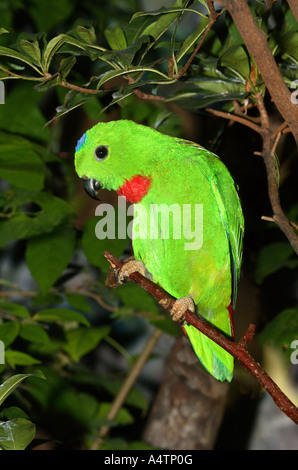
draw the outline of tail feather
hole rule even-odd
[[[190,325],[184,325],[184,329],[198,358],[207,371],[218,380],[222,381],[226,380],[230,382],[233,376],[234,362],[233,356],[231,355],[216,343],[199,331],[194,327]]]

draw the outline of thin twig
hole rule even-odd
[[[114,307],[107,304],[102,298],[99,294],[93,292],[86,289],[82,289],[78,288],[80,289],[72,289],[67,291],[70,292],[74,292],[78,294],[84,295],[84,296],[92,298],[101,306],[108,311],[113,312],[117,311],[118,309],[118,307]]]
[[[257,103],[261,119],[262,139],[263,139],[262,156],[266,167],[268,186],[268,193],[273,213],[273,218],[275,222],[287,237],[291,245],[297,254],[298,256],[298,237],[293,228],[290,222],[285,215],[281,206],[279,194],[279,190],[275,158],[273,151],[274,147],[274,143],[271,135],[269,118],[264,104],[263,99],[260,95],[256,95]]]
[[[265,216],[261,216],[261,220],[263,220],[271,222],[276,223],[276,219],[275,221],[274,217]],[[289,221],[290,225],[297,230],[298,230],[298,226],[295,222],[291,221]]]
[[[261,134],[262,130],[260,126],[249,120],[243,117],[218,110],[213,109],[209,108],[206,108],[205,111],[209,112],[209,113],[222,118],[232,121],[240,123],[250,128],[256,132],[260,134]]]
[[[284,121],[272,134],[272,138],[274,138],[280,133],[285,133],[286,129],[288,129],[287,124],[288,123]]]
[[[98,94],[103,91],[101,90],[99,90],[82,87],[72,84],[64,80],[63,81],[56,83],[59,85],[65,88],[66,88],[80,92],[90,94]],[[53,76],[49,73],[48,72],[45,76],[46,80],[48,80],[52,78]]]
[[[222,334],[212,325],[198,316],[187,310],[185,314],[184,319],[187,323],[193,326],[219,345],[237,359],[258,381],[271,396],[278,407],[290,418],[298,425],[298,409],[279,388],[276,384],[253,358],[248,352],[246,347],[252,338],[254,333],[254,326],[250,325],[247,331],[242,337],[239,343],[236,343]],[[144,289],[149,293],[169,312],[176,300],[160,287],[144,277],[140,273],[136,272],[129,275],[129,279]],[[116,258],[110,253],[106,251],[104,255],[114,269],[118,269],[122,267],[123,263]]]
[[[119,392],[115,398],[107,414],[106,419],[112,422],[116,417],[120,409],[123,405],[126,399],[128,394],[132,388],[145,364],[151,355],[153,350],[160,338],[163,332],[159,329],[155,329],[153,333],[147,342],[140,355],[132,367]],[[100,446],[102,442],[104,437],[108,434],[110,427],[108,426],[101,426],[98,436],[93,442],[89,450],[97,450]]]
[[[218,17],[221,13],[217,13],[215,9],[211,0],[207,0],[208,7],[210,12],[210,21],[200,40],[190,57],[186,63],[183,67],[177,74],[173,75],[173,78],[178,79],[180,79],[187,71],[195,57],[205,40],[210,30],[217,19]]]
[[[65,81],[63,81],[57,84],[61,85],[60,86],[73,90],[84,93],[92,94],[96,95],[103,91],[94,89],[86,88],[75,85]]]
[[[142,92],[139,88],[134,88],[132,91],[137,97],[143,100],[164,101],[165,101],[165,98],[163,96],[155,95],[150,94]],[[135,82],[134,78],[127,74],[125,77],[127,80],[129,84],[134,84]]]

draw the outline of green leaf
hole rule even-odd
[[[123,70],[112,70],[107,72],[102,75],[98,83],[97,84],[97,89],[98,89],[105,83],[113,78],[114,78],[130,73],[128,74],[133,74],[139,72],[149,72],[153,74],[156,74],[162,77],[168,82],[172,82],[172,80],[166,75],[157,69],[150,68],[150,67],[141,66],[138,66],[134,67],[130,67],[129,69]]]
[[[19,136],[14,136],[14,138],[7,136],[6,141],[4,139],[0,139],[0,177],[8,181],[12,184],[25,189],[30,190],[34,187],[37,192],[43,188],[45,175],[45,168],[44,164],[38,155],[31,146],[29,141]]]
[[[50,309],[45,309],[37,313],[32,318],[37,321],[48,322],[63,322],[61,323],[70,322],[75,322],[80,323],[84,325],[89,326],[88,320],[80,313],[69,309],[63,308],[54,308]]]
[[[2,46],[0,46],[0,56],[10,57],[11,58],[16,59],[28,65],[32,68],[39,73],[39,69],[35,66],[27,55],[26,56],[20,53],[13,49]]]
[[[76,58],[72,56],[65,58],[60,62],[59,73],[62,79],[65,79],[72,69],[76,62]]]
[[[42,326],[37,324],[31,323],[25,323],[21,325],[20,336],[21,337],[27,341],[37,343],[41,343],[45,344],[49,342],[51,340],[50,339],[47,333]]]
[[[126,48],[114,51],[101,51],[98,55],[98,60],[115,60],[125,68],[129,67],[133,61],[135,57],[137,52],[138,52],[142,49],[144,45],[150,42],[150,36],[142,36],[132,44],[127,47]]]
[[[1,340],[4,344],[6,349],[14,340],[15,340],[19,333],[20,329],[20,323],[11,321],[7,321],[1,324],[0,325],[0,342]]]
[[[20,47],[33,59],[36,65],[40,65],[41,57],[41,53],[39,45],[37,40],[31,42],[31,41],[25,39],[21,39],[19,43]]]
[[[134,14],[131,20],[132,21],[142,16],[161,16],[157,20],[153,21],[146,27],[142,31],[142,35],[149,35],[156,39],[160,37],[171,25],[181,14],[184,11],[183,6],[183,0],[177,0],[172,7],[167,9],[163,8],[157,11],[149,12],[138,12]]]
[[[79,393],[75,390],[68,388],[64,387],[62,390],[55,394],[55,409],[61,414],[72,419],[72,422],[76,422],[84,425],[83,429],[88,429],[96,423],[95,419],[99,404],[95,398],[91,395],[87,393]]]
[[[249,60],[247,54],[244,49],[241,45],[233,45],[226,50],[222,55],[220,59],[221,65],[230,69],[239,76],[239,74],[244,78],[248,78],[250,73],[250,67]]]
[[[80,328],[79,329],[71,330],[66,333],[66,344],[63,348],[76,363],[85,355],[96,348],[99,343],[103,339],[109,334],[110,330],[109,326],[104,326],[100,327]]]
[[[123,408],[120,408],[114,420],[118,425],[122,425],[123,426],[131,424],[134,420],[132,415],[131,414],[127,409],[122,407]],[[111,407],[111,403],[101,402],[97,416],[98,419],[105,419]]]
[[[279,43],[281,49],[285,54],[287,56],[294,57],[295,60],[298,61],[298,32],[296,31],[289,31],[281,37],[281,39]]]
[[[159,313],[156,303],[152,296],[138,286],[132,283],[118,285],[116,294],[121,300],[125,306],[133,309],[137,312]]]
[[[285,242],[279,242],[266,246],[262,249],[259,255],[257,262],[255,274],[256,282],[260,284],[267,277],[271,274],[284,267],[293,268],[297,267],[298,263],[298,259],[290,259],[293,254],[293,249],[289,243]]]
[[[259,340],[263,343],[269,343],[275,346],[283,351],[288,359],[293,351],[291,348],[291,343],[295,340],[297,340],[298,322],[298,308],[290,308],[284,310],[277,315],[272,321],[267,324],[263,330],[259,335]]]
[[[0,421],[0,448],[4,450],[24,450],[30,443],[34,439],[36,431],[34,424],[28,420],[23,418],[17,418],[7,421]]]
[[[8,131],[11,135],[6,135],[6,143],[13,145],[18,142],[20,142],[19,135],[23,135],[26,139],[30,139],[44,142],[48,142],[50,135],[49,129],[44,127],[46,123],[46,120],[40,109],[39,105],[41,97],[34,89],[32,83],[22,81],[14,81],[13,87],[7,94],[4,104],[0,106],[0,129]],[[29,150],[30,146],[29,141],[25,148]],[[43,152],[44,154],[49,153],[44,147]],[[22,111],[20,114],[20,102],[22,107]],[[31,148],[32,150],[34,145],[31,141]],[[12,135],[13,132],[17,135]]]
[[[51,61],[54,55],[61,47],[67,40],[67,36],[64,34],[60,34],[49,41],[45,49],[43,56],[43,67],[46,73],[48,71]]]
[[[130,391],[125,401],[126,404],[145,411],[148,409],[148,401],[140,390],[136,388],[130,389]],[[114,396],[118,394],[123,384],[123,381],[119,379],[107,379],[101,376],[100,381],[101,385],[107,390]]]
[[[49,77],[50,78],[43,79],[41,82],[34,86],[34,90],[38,91],[39,92],[43,92],[51,88],[52,87],[57,86],[62,81],[62,77],[57,72]]]
[[[181,91],[171,97],[166,99],[166,102],[178,102],[183,109],[192,110],[192,111],[210,106],[217,103],[227,101],[238,100],[240,101],[247,97],[248,93],[232,93],[228,92],[224,93],[200,92],[202,93],[191,91]]]
[[[60,106],[56,108],[56,115],[46,124],[48,125],[54,120],[68,113],[76,108],[81,106],[91,101],[95,101],[97,99],[96,95],[88,95],[85,93],[78,92],[74,90],[72,90],[66,94],[65,98],[65,102]],[[106,92],[100,90],[100,96],[103,96]]]
[[[210,77],[203,77],[199,76],[189,80],[189,90],[192,84],[201,91],[205,92],[211,96],[213,94],[218,96],[220,94],[225,97],[232,93],[238,93],[245,94],[245,86],[243,82],[233,80],[223,79],[218,77],[214,78]]]
[[[76,230],[67,227],[58,229],[53,232],[30,238],[27,243],[26,256],[26,260],[31,273],[43,292],[46,292],[57,280],[68,264],[72,256],[75,247],[76,237]]]
[[[78,25],[76,28],[76,31],[79,36],[87,43],[92,44],[96,42],[96,34],[93,26],[86,28],[86,27],[82,25]]]
[[[110,451],[114,449],[117,449],[118,451],[145,450],[151,450],[154,448],[149,445],[143,442],[139,441],[134,441],[128,442],[127,440],[115,437],[116,438],[106,438],[104,441],[101,445],[101,450],[106,451]]]
[[[107,250],[113,253],[116,257],[122,254],[128,242],[128,238],[118,239],[117,236],[117,232],[114,239],[110,239],[108,238],[101,240],[98,239],[95,232],[97,223],[98,223],[99,219],[98,217],[91,217],[86,223],[84,229],[82,239],[82,247],[88,261],[93,265],[101,268],[105,272],[107,272],[109,268],[109,264],[104,256],[104,252]],[[117,220],[117,211],[115,211],[115,220]],[[117,228],[117,222],[116,224],[116,230]]]
[[[190,50],[200,38],[208,26],[210,21],[208,18],[202,18],[199,24],[199,25],[192,34],[187,37],[183,42],[182,46],[176,59],[177,63],[181,60],[181,59],[186,53],[191,52]]]
[[[74,210],[67,202],[49,193],[43,192],[39,193],[33,192],[21,192],[20,199],[16,196],[16,202],[17,206],[31,203],[35,203],[41,210],[33,213],[18,213],[14,216],[8,219],[0,220],[0,247],[4,247],[10,242],[14,240],[27,238],[44,233],[52,232],[55,227],[64,225],[69,222],[74,216]]]
[[[119,50],[124,49],[127,47],[127,43],[125,35],[122,29],[118,26],[117,26],[111,30],[107,28],[104,32],[104,34],[112,50]]]
[[[18,374],[14,375],[8,379],[0,385],[0,405],[2,405],[5,400],[22,382],[24,380],[29,377],[33,376],[45,379],[44,375],[39,371],[35,371],[35,373],[25,374]]]
[[[2,299],[0,299],[0,309],[5,311],[7,312],[13,316],[24,319],[24,318],[28,318],[30,317],[30,313],[28,309],[24,306],[20,304],[6,301]]]
[[[37,0],[31,0],[27,8],[34,21],[36,25],[37,30],[49,32],[54,26],[61,24],[67,19],[73,10],[75,4],[69,0],[45,0],[41,1]]]
[[[5,421],[8,420],[18,418],[23,418],[27,419],[28,417],[28,415],[21,409],[15,406],[10,406],[12,407],[4,408],[0,413],[0,419]]]
[[[88,313],[92,313],[92,309],[87,299],[84,295],[76,293],[67,293],[66,296],[67,300],[69,303],[74,309],[82,311]]]
[[[28,352],[33,355],[40,357],[41,356],[50,356],[60,351],[64,343],[64,341],[61,337],[61,339],[51,339],[46,342],[31,342],[28,346]]]
[[[5,351],[5,359],[7,363],[8,363],[10,367],[14,368],[19,365],[22,366],[26,366],[39,364],[42,362],[37,359],[26,353],[19,351],[9,349]]]

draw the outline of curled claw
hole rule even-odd
[[[139,272],[141,274],[145,277],[148,277],[148,272],[143,262],[138,260],[132,260],[125,263],[124,263],[122,267],[119,270],[117,276],[118,283],[121,284],[125,282],[125,281],[129,276],[131,274],[135,272]]]
[[[195,311],[195,307],[194,302],[191,296],[187,296],[189,297],[182,297],[176,300],[172,308],[170,313],[172,317],[172,320],[176,322],[176,321],[183,322],[183,318],[185,314],[186,311],[189,310],[194,313]]]

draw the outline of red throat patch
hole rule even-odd
[[[151,185],[151,179],[140,175],[136,175],[130,180],[125,182],[122,186],[118,188],[117,192],[120,196],[124,196],[127,200],[133,203],[139,203],[147,193]]]

